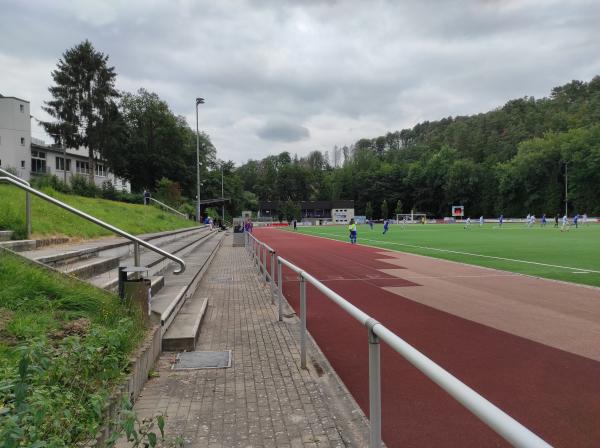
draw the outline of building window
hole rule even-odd
[[[25,139],[26,138],[22,137],[20,139],[20,144],[23,146],[25,146]]]
[[[20,112],[23,113],[25,112],[25,108],[23,104],[21,104],[19,105],[20,109]]]
[[[76,161],[76,173],[81,174],[88,174],[90,173],[89,162],[80,161]]]
[[[55,162],[55,166],[56,170],[59,170],[64,171],[65,169],[65,159],[62,157],[56,157]],[[66,159],[66,171],[71,171],[71,159]]]
[[[25,161],[21,161],[21,168],[25,168]]]
[[[42,174],[47,172],[46,165],[46,153],[39,151],[32,151],[31,154],[32,158],[31,159],[31,172],[34,173],[42,173]]]
[[[100,164],[96,164],[95,167],[95,172],[96,176],[103,177],[105,177],[106,173],[105,170],[104,165]]]

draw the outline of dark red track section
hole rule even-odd
[[[376,269],[391,267],[377,260],[383,250],[348,244],[279,230],[255,229],[255,236],[273,247],[279,254],[313,275],[355,305],[379,321],[426,355],[554,446],[571,447],[600,447],[600,363],[467,320],[409,300],[384,290],[380,286],[415,285],[404,280],[385,275]],[[382,344],[383,439],[391,447],[484,447],[509,446],[506,442],[386,345]],[[308,329],[336,371],[368,416],[368,397],[367,330],[309,285],[308,290]],[[291,271],[284,269],[284,294],[294,308],[299,311],[299,291],[297,279]]]

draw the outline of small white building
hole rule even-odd
[[[26,180],[30,180],[32,176],[48,174],[55,175],[63,181],[66,173],[67,181],[74,175],[82,175],[88,177],[90,172],[87,150],[69,148],[65,149],[45,144],[45,142],[31,137],[31,119],[29,102],[15,97],[7,97],[0,95],[0,168],[11,168],[15,170],[18,176]],[[101,160],[97,160],[95,169],[94,182],[100,188],[104,182],[110,181],[118,191],[131,192],[131,187],[129,181],[119,178],[110,172]]]

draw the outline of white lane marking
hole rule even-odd
[[[569,270],[573,273],[600,273],[600,271],[586,268],[578,268],[574,267],[550,264],[538,262],[500,257],[480,254],[458,251],[447,249],[443,249],[424,246],[414,245],[389,241],[384,241],[366,238],[362,238],[361,241],[368,241],[383,244],[397,245],[402,246],[429,250],[477,257],[529,264],[564,269]],[[337,235],[334,235],[318,232],[305,233],[308,235],[314,233],[334,239],[343,238]],[[332,238],[333,236],[337,238]]]

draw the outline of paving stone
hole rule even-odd
[[[146,414],[166,412],[166,432],[169,437],[182,436],[186,447],[343,447],[359,447],[368,445],[366,424],[355,415],[362,415],[358,408],[339,409],[340,396],[346,406],[355,402],[347,398],[347,391],[337,383],[325,383],[323,378],[314,371],[300,369],[297,318],[277,322],[277,306],[271,303],[271,292],[258,275],[244,248],[232,247],[230,236],[220,249],[199,286],[197,294],[210,298],[196,349],[200,351],[232,350],[231,368],[172,371],[171,366],[175,359],[175,353],[164,353],[157,364],[158,377],[149,380],[136,403],[135,409]],[[311,356],[323,357],[316,348],[312,347]],[[327,361],[319,358],[318,364],[328,366]]]

